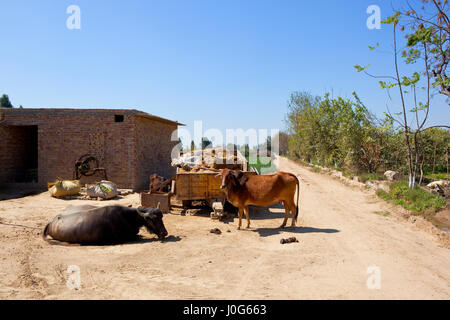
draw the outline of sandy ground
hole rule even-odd
[[[163,218],[170,237],[165,243],[141,229],[142,241],[114,246],[55,246],[42,241],[39,230],[7,225],[16,224],[41,228],[52,218],[70,204],[92,203],[102,205],[114,203],[140,205],[137,193],[118,200],[103,202],[52,199],[47,193],[15,199],[0,201],[0,235],[2,242],[0,249],[0,298],[5,299],[420,299],[450,299],[450,250],[440,245],[432,235],[415,227],[410,223],[374,213],[390,211],[390,207],[371,193],[346,186],[328,176],[311,172],[281,157],[279,165],[280,170],[295,173],[300,179],[300,228],[280,230],[284,209],[279,207],[251,209],[252,229],[236,231],[237,219],[231,219],[225,223],[211,220],[207,214],[193,215],[182,215],[180,208]],[[79,266],[81,283],[80,290],[68,289],[67,282],[70,276],[66,269],[72,265]],[[378,274],[380,289],[369,289],[366,283]],[[299,243],[280,244],[280,239],[296,236]],[[223,231],[219,236],[208,231],[216,227]],[[370,266],[378,267],[379,273],[368,273]]]

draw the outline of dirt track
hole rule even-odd
[[[137,243],[102,247],[52,246],[43,241],[38,230],[0,224],[0,298],[7,299],[323,299],[450,299],[450,250],[440,246],[432,235],[417,229],[409,223],[374,213],[391,209],[370,193],[346,186],[328,176],[314,173],[281,157],[279,169],[297,174],[301,181],[299,228],[279,230],[285,209],[275,206],[269,209],[251,208],[251,230],[236,231],[237,219],[225,223],[210,220],[207,215],[185,216],[175,212],[164,216],[165,225],[171,236],[168,241],[162,243],[143,229],[141,233],[144,239]],[[52,199],[46,192],[38,195],[0,202],[0,222],[42,227],[69,204],[93,203],[91,201]],[[81,269],[81,289],[72,291],[65,285],[68,278],[67,267],[75,264]],[[381,289],[368,289],[366,282],[369,277],[367,267],[377,265],[381,273]],[[116,201],[94,203],[101,205],[115,203],[139,205],[139,195],[135,194]],[[301,242],[281,245],[279,239],[294,236]],[[211,234],[209,230],[216,227],[222,230],[222,235]]]

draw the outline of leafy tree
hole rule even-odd
[[[0,97],[0,107],[3,108],[13,108],[13,106],[10,101],[8,95],[4,94]]]
[[[283,132],[280,132],[276,134],[272,140],[273,140],[272,144],[278,144],[278,151],[280,155],[284,155],[287,154],[288,150],[288,141],[289,137],[287,133]]]
[[[295,93],[294,103],[290,104],[287,117],[288,129],[291,133],[288,139],[289,153],[308,162],[315,162],[328,166],[332,166],[354,172],[362,171],[369,172],[375,172],[383,163],[382,152],[383,127],[374,126],[375,120],[354,92],[354,100],[339,98],[332,99],[327,93],[323,98],[311,96],[307,93]]]
[[[401,112],[392,114],[389,110],[386,114],[387,121],[400,126],[404,133],[404,137],[405,145],[407,150],[409,187],[414,188],[416,181],[417,172],[419,167],[420,149],[420,140],[421,132],[425,130],[425,125],[430,111],[431,95],[433,73],[430,72],[433,61],[433,54],[436,54],[436,46],[442,45],[441,41],[447,37],[441,33],[439,38],[436,33],[433,33],[432,27],[425,31],[423,24],[419,25],[414,33],[408,36],[408,41],[407,45],[412,48],[407,52],[403,51],[402,55],[405,64],[417,63],[420,60],[423,64],[423,68],[417,67],[418,71],[414,72],[411,76],[405,76],[400,74],[399,69],[399,45],[397,37],[399,26],[402,31],[406,28],[400,25],[402,15],[399,11],[382,21],[382,23],[392,25],[393,29],[393,63],[394,75],[382,76],[374,76],[366,71],[368,67],[355,66],[358,72],[362,71],[373,78],[386,79],[389,81],[379,81],[381,88],[387,90],[389,98],[392,99],[390,92],[390,88],[397,88],[399,94],[401,105]],[[420,89],[420,84],[424,85],[425,95],[424,102],[419,102],[418,92]],[[415,125],[413,129],[408,118],[408,113],[412,113]],[[410,94],[412,103],[407,100],[406,95]],[[374,47],[369,47],[369,49],[374,50],[378,48],[379,44]],[[421,79],[422,70],[425,79]],[[440,77],[445,76],[445,70]]]
[[[414,63],[420,57],[428,56],[429,62],[427,69],[423,72],[429,72],[433,87],[438,89],[440,93],[450,98],[450,79],[447,73],[447,67],[450,61],[450,21],[448,13],[450,10],[450,5],[448,1],[434,0],[421,1],[421,4],[416,3],[412,5],[407,1],[407,10],[399,10],[399,21],[402,31],[406,31],[407,43],[408,50],[403,51],[402,55],[408,64]]]
[[[202,150],[212,147],[212,142],[206,137],[202,137],[201,146]]]

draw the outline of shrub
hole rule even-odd
[[[367,173],[369,174],[364,174],[360,176],[359,177],[359,178],[362,183],[364,183],[368,181],[378,181],[385,180],[385,179],[384,175],[380,175],[375,173]]]

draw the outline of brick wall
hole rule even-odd
[[[135,188],[146,185],[149,178],[141,175],[154,171],[167,174],[170,161],[166,156],[167,146],[159,146],[170,140],[170,133],[176,126],[135,116],[138,111],[130,110],[97,110],[53,109],[1,109],[0,113],[5,114],[5,120],[0,126],[0,173],[0,183],[7,182],[8,172],[16,169],[11,167],[10,159],[15,158],[19,151],[17,145],[21,145],[20,139],[14,132],[14,126],[38,125],[38,185],[45,188],[48,182],[53,181],[58,177],[65,179],[73,179],[74,162],[82,155],[89,153],[97,157],[100,161],[100,165],[107,169],[108,179],[118,184],[120,188]],[[83,183],[101,180],[101,174],[93,177],[81,179]],[[123,122],[115,122],[115,115],[123,115]]]
[[[177,130],[177,126],[156,121],[141,117],[135,117],[136,129],[136,177],[136,188],[140,190],[148,189],[150,174],[156,173],[167,178],[171,178],[175,173],[175,169],[170,166],[172,149],[177,145],[177,141],[171,141],[171,136],[174,131]]]

